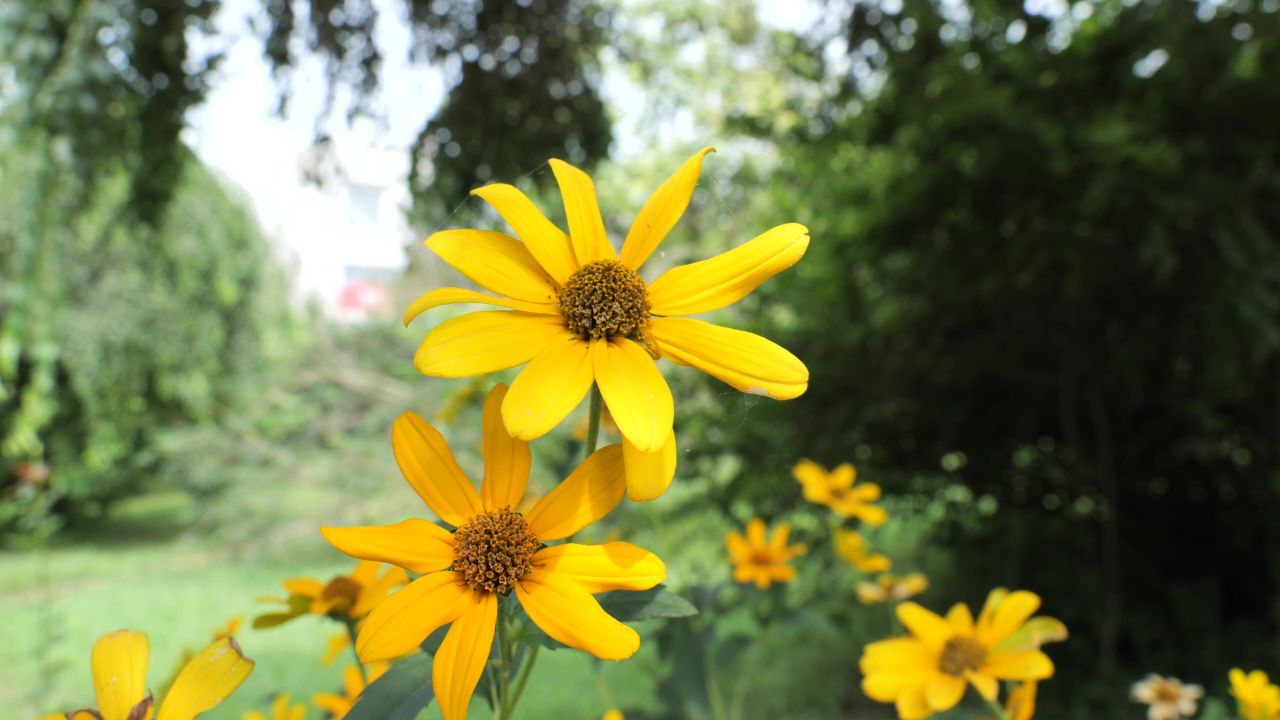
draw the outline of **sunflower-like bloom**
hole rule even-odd
[[[860,661],[863,691],[874,701],[894,702],[902,720],[914,720],[953,708],[962,698],[969,683],[986,699],[996,701],[1000,680],[1031,681],[1051,677],[1055,667],[1039,646],[1052,639],[1035,630],[1047,623],[1062,625],[1051,618],[1030,618],[1040,604],[1040,598],[1031,592],[992,590],[976,623],[965,604],[955,604],[944,619],[911,601],[897,606],[897,617],[911,635],[868,644]]]
[[[390,664],[382,662],[367,664],[368,683],[367,684],[359,669],[354,665],[348,665],[343,670],[343,693],[317,693],[313,695],[312,702],[317,708],[329,713],[330,720],[340,720],[345,717],[359,699],[362,692],[388,670]]]
[[[121,629],[103,636],[96,642],[91,654],[91,669],[98,711],[84,710],[48,716],[45,720],[53,718],[71,720],[136,720],[152,717],[155,700],[147,691],[146,677],[150,659],[149,640],[143,632]],[[254,667],[254,662],[244,656],[233,638],[225,637],[211,644],[184,666],[160,704],[155,720],[189,720],[217,706],[243,683]]]
[[[883,554],[872,552],[865,538],[857,530],[835,529],[833,536],[833,544],[838,555],[848,564],[860,572],[867,573],[877,573],[889,570],[892,565],[891,560]]]
[[[393,563],[420,576],[374,609],[362,624],[355,651],[365,662],[394,658],[415,650],[434,629],[452,623],[433,661],[433,688],[446,720],[462,720],[491,650],[500,599],[509,603],[512,590],[530,619],[552,638],[606,660],[627,658],[640,647],[637,632],[607,614],[592,595],[612,590],[647,590],[664,580],[667,569],[657,556],[623,541],[598,546],[569,543],[546,547],[547,542],[565,539],[609,513],[626,493],[622,449],[616,444],[597,450],[525,515],[515,512],[524,494],[532,460],[527,443],[512,436],[501,421],[501,408],[507,388],[499,383],[488,396],[483,411],[484,478],[479,493],[463,474],[440,433],[416,414],[406,413],[396,420],[392,433],[393,451],[404,478],[439,518],[457,529],[451,532],[424,519],[409,519],[394,525],[321,529],[325,537],[338,549],[357,558]]]
[[[881,498],[881,488],[876,483],[863,483],[856,486],[856,469],[851,463],[843,463],[829,473],[822,465],[807,459],[802,459],[793,467],[793,475],[802,484],[805,500],[827,506],[842,517],[855,517],[868,525],[875,526],[881,525],[887,521],[887,511],[873,503]]]
[[[389,566],[379,575],[380,563],[361,560],[349,575],[338,575],[326,582],[310,578],[294,578],[285,580],[283,584],[289,595],[286,599],[262,598],[267,602],[283,602],[289,607],[285,612],[265,614],[254,619],[254,628],[272,627],[304,615],[326,616],[343,621],[357,621],[366,616],[387,597],[390,591],[408,582],[408,576],[402,568]]]
[[[1245,720],[1280,720],[1280,688],[1270,682],[1268,675],[1264,672],[1255,670],[1246,674],[1241,668],[1231,669],[1229,676],[1232,695],[1237,699],[1240,716]]]
[[[696,153],[652,194],[635,220],[618,254],[607,236],[591,179],[582,170],[554,158],[549,163],[561,190],[568,227],[567,234],[545,217],[522,192],[508,184],[493,184],[473,190],[504,218],[519,239],[499,232],[463,229],[438,231],[425,241],[428,248],[492,295],[450,287],[430,291],[413,303],[404,316],[407,323],[430,308],[456,303],[483,303],[508,309],[465,314],[439,325],[428,334],[414,357],[418,371],[435,377],[466,377],[527,364],[514,381],[501,410],[508,432],[522,440],[533,440],[558,425],[596,383],[622,435],[630,499],[651,500],[663,494],[675,473],[674,399],[654,361],[661,357],[702,370],[743,392],[781,399],[793,399],[807,390],[808,370],[791,352],[760,336],[685,317],[720,309],[740,300],[769,278],[797,262],[809,246],[808,229],[795,223],[777,226],[741,246],[710,259],[672,268],[648,283],[637,272],[685,212],[709,147]]]
[[[877,604],[891,601],[898,602],[911,598],[928,588],[928,580],[922,573],[914,573],[900,577],[885,573],[878,576],[874,582],[860,582],[856,589],[859,600],[865,604]]]
[[[787,546],[791,526],[787,522],[779,523],[770,538],[766,538],[766,525],[762,519],[756,518],[748,523],[745,537],[737,531],[730,531],[726,536],[726,546],[734,567],[734,580],[741,583],[754,582],[759,589],[766,589],[774,582],[789,582],[794,579],[797,570],[789,564],[792,558],[804,554],[808,549],[802,544]]]
[[[1203,697],[1204,691],[1202,686],[1195,684],[1184,684],[1179,679],[1151,673],[1131,687],[1131,700],[1148,705],[1148,720],[1177,720],[1177,718],[1194,716],[1197,711],[1197,701]]]
[[[254,710],[244,714],[241,720],[304,720],[307,710],[306,706],[302,703],[290,704],[290,698],[288,694],[281,694],[276,696],[272,704],[269,716],[260,711]]]

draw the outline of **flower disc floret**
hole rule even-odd
[[[354,579],[348,576],[336,576],[325,585],[321,593],[321,598],[326,601],[332,601],[331,613],[348,611],[356,602],[362,589],[362,585]]]
[[[571,275],[559,296],[560,309],[571,333],[581,336],[598,339],[616,336],[628,337],[648,324],[651,307],[646,286],[636,271],[615,260],[599,260],[588,263]]]
[[[454,550],[453,569],[462,575],[464,581],[474,590],[505,594],[522,578],[532,570],[531,557],[542,546],[524,518],[507,507],[496,511],[477,514],[454,532]]]
[[[970,637],[957,636],[948,640],[943,648],[939,662],[939,669],[944,673],[958,677],[964,677],[967,672],[977,670],[981,668],[986,658],[987,652],[985,647],[975,639]]]

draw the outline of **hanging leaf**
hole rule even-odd
[[[414,720],[420,712],[430,704],[434,697],[431,675],[433,657],[425,653],[419,653],[398,662],[381,677],[365,689],[357,702],[345,716],[345,720]]]
[[[668,590],[662,584],[649,590],[640,592],[619,590],[601,594],[596,597],[603,609],[617,619],[624,622],[665,618],[680,618],[693,616],[698,614],[696,607],[686,599]]]

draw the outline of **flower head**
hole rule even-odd
[[[805,553],[808,549],[802,544],[787,546],[790,528],[788,523],[779,523],[770,538],[766,538],[766,527],[763,519],[755,518],[748,523],[745,537],[737,531],[730,531],[726,536],[726,544],[734,569],[734,580],[741,583],[754,582],[759,589],[766,589],[774,582],[790,582],[796,576],[796,569],[790,565],[790,559]]]
[[[83,710],[50,716],[70,720],[132,720],[151,717],[155,700],[147,691],[147,673],[150,655],[148,638],[143,632],[120,630],[101,636],[91,652],[91,667],[98,711]],[[185,665],[159,705],[155,720],[189,720],[215,707],[239,687],[253,669],[253,661],[245,657],[234,639],[225,637],[211,644]]]
[[[882,554],[872,552],[863,536],[855,530],[835,529],[833,536],[833,544],[838,555],[852,567],[863,573],[876,573],[888,570],[892,564],[889,558]]]
[[[612,590],[647,590],[665,579],[666,568],[658,557],[629,543],[545,545],[573,535],[614,509],[625,492],[623,450],[615,444],[596,451],[526,514],[515,512],[524,495],[532,461],[527,443],[510,435],[500,417],[507,388],[499,383],[487,397],[483,416],[484,477],[479,492],[466,478],[439,432],[417,415],[408,412],[396,420],[392,433],[394,455],[406,480],[442,521],[456,528],[454,532],[422,519],[409,519],[394,525],[322,529],[325,538],[341,551],[362,559],[393,563],[420,576],[376,607],[363,622],[356,643],[357,654],[366,661],[391,659],[415,650],[436,628],[451,624],[433,662],[433,688],[446,720],[461,720],[487,661],[495,631],[499,602],[519,601],[529,618],[552,638],[606,660],[627,658],[640,647],[637,632],[607,614],[592,595]]]
[[[1152,673],[1131,687],[1131,697],[1133,701],[1149,705],[1148,720],[1175,720],[1180,717],[1191,717],[1196,713],[1198,700],[1204,696],[1204,689],[1198,684],[1184,684],[1176,678],[1168,678]]]
[[[661,356],[702,370],[743,392],[783,399],[795,398],[807,389],[808,371],[796,356],[761,336],[684,317],[720,309],[740,300],[769,278],[800,260],[810,242],[807,229],[795,223],[778,226],[737,248],[711,259],[671,268],[650,283],[637,272],[684,213],[697,182],[708,147],[696,153],[651,196],[634,221],[619,254],[608,239],[591,179],[580,169],[556,159],[549,161],[564,200],[568,234],[547,219],[522,192],[508,184],[492,184],[472,191],[495,208],[520,238],[493,231],[456,229],[437,232],[425,240],[428,248],[492,295],[451,287],[425,293],[405,312],[406,323],[433,307],[456,303],[483,303],[507,309],[466,314],[439,325],[426,336],[415,357],[415,366],[426,375],[461,378],[524,365],[503,402],[502,418],[510,434],[522,440],[536,439],[555,427],[596,384],[622,435],[627,468],[627,490],[632,500],[651,500],[663,494],[675,470],[674,398],[654,361]]]
[[[876,702],[895,702],[900,718],[914,720],[953,708],[961,699],[969,683],[988,701],[997,699],[1000,680],[1031,681],[1049,678],[1053,673],[1053,664],[1038,647],[1049,638],[1025,631],[1028,625],[1035,627],[1046,621],[1062,625],[1049,618],[1031,618],[1041,600],[1031,592],[998,589],[991,592],[976,623],[967,605],[956,604],[943,618],[910,601],[897,606],[897,617],[911,635],[868,644],[860,661],[863,691]]]
[[[1255,670],[1246,674],[1241,668],[1231,669],[1229,674],[1231,693],[1237,700],[1241,717],[1245,720],[1280,720],[1280,688],[1270,682],[1268,675],[1264,672]]]
[[[368,675],[367,684],[358,667],[350,665],[343,668],[343,693],[316,693],[312,698],[312,703],[318,708],[329,713],[331,720],[342,720],[356,703],[368,684],[372,684],[388,670],[389,666],[386,662],[368,663],[365,670]]]
[[[622,712],[616,709],[610,709],[604,713],[601,720],[624,720],[624,716]]]
[[[279,694],[272,703],[270,716],[256,710],[245,713],[242,720],[304,720],[307,709],[305,705],[301,703],[291,705],[289,694]]]
[[[842,517],[855,517],[868,525],[877,526],[887,521],[887,514],[883,508],[873,504],[881,495],[880,486],[874,483],[864,483],[856,485],[856,469],[851,463],[844,463],[829,472],[821,465],[808,459],[802,459],[793,467],[793,475],[802,484],[805,500],[828,506]]]
[[[344,621],[354,621],[365,617],[386,598],[389,591],[408,582],[408,575],[400,567],[386,567],[379,575],[380,563],[361,560],[350,574],[336,576],[325,582],[310,578],[291,578],[282,583],[290,595],[285,599],[263,598],[269,602],[284,602],[289,608],[283,612],[265,614],[254,619],[254,628],[272,627],[307,614],[325,616]]]
[[[872,582],[860,582],[857,587],[857,593],[859,600],[865,604],[877,604],[891,601],[898,602],[911,598],[927,589],[928,585],[927,577],[920,573],[914,573],[900,577],[886,573],[880,575]]]

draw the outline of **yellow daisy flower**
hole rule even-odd
[[[889,570],[892,564],[890,559],[885,555],[872,552],[863,536],[855,530],[835,529],[833,535],[833,544],[838,555],[852,567],[863,573],[877,573]]]
[[[654,360],[664,356],[676,363],[696,367],[744,392],[788,400],[806,391],[809,371],[791,352],[757,335],[684,317],[720,309],[740,300],[769,278],[798,261],[810,243],[807,228],[794,223],[778,226],[737,248],[710,259],[672,268],[648,284],[637,272],[686,210],[709,148],[698,151],[652,194],[634,221],[619,254],[608,240],[591,179],[577,168],[555,158],[549,162],[564,199],[568,235],[546,218],[521,191],[508,184],[493,184],[473,190],[504,218],[519,239],[494,231],[459,229],[439,231],[425,240],[428,247],[458,271],[497,296],[456,288],[433,289],[414,302],[405,314],[406,324],[428,309],[455,303],[483,303],[508,309],[465,314],[439,325],[427,335],[415,356],[415,367],[427,376],[466,377],[527,364],[514,381],[501,410],[508,432],[522,440],[536,439],[554,427],[576,407],[595,383],[623,436],[628,495],[635,501],[660,497],[673,477],[676,458],[672,395]]]
[[[1229,676],[1232,695],[1237,699],[1240,716],[1245,720],[1280,720],[1280,688],[1270,682],[1268,675],[1264,672],[1255,670],[1246,674],[1241,668],[1231,669]]]
[[[335,576],[326,583],[312,578],[295,578],[284,580],[283,585],[290,595],[286,598],[261,598],[265,602],[283,602],[290,607],[285,612],[266,614],[255,619],[254,627],[270,627],[307,614],[330,617],[344,621],[356,621],[366,616],[385,599],[390,591],[408,582],[408,575],[400,567],[388,566],[379,576],[380,563],[365,560],[358,563],[352,574]]]
[[[484,476],[479,493],[466,478],[439,432],[416,414],[406,413],[396,420],[392,433],[393,451],[405,479],[440,519],[458,529],[452,532],[423,519],[409,519],[394,525],[321,529],[327,540],[344,553],[364,559],[393,563],[420,576],[374,609],[364,621],[356,641],[356,653],[366,661],[390,659],[415,650],[436,628],[452,623],[433,661],[433,688],[446,720],[461,720],[487,661],[495,631],[499,599],[513,591],[530,619],[555,640],[608,660],[632,656],[641,642],[636,632],[607,614],[592,595],[616,589],[647,590],[665,579],[665,566],[657,556],[623,541],[597,546],[568,543],[548,547],[544,543],[565,539],[607,514],[621,501],[625,488],[622,448],[615,444],[596,451],[524,516],[512,510],[524,496],[531,463],[529,444],[510,435],[500,418],[506,387],[499,383],[487,397],[483,412]]]
[[[356,665],[346,666],[343,670],[343,690],[342,694],[332,693],[317,693],[313,695],[312,702],[317,708],[329,713],[331,720],[341,720],[353,707],[368,684],[372,684],[388,670],[389,663],[371,663],[366,666],[368,677],[367,684]]]
[[[1151,672],[1142,680],[1134,684],[1131,689],[1131,700],[1148,705],[1148,720],[1176,720],[1181,717],[1192,717],[1197,711],[1197,701],[1203,697],[1204,691],[1202,686],[1194,684],[1185,684],[1176,678],[1167,678]]]
[[[622,712],[616,709],[610,709],[603,714],[601,720],[624,720],[624,716]]]
[[[1052,662],[1022,630],[1040,604],[1039,597],[1027,591],[1008,592],[998,589],[990,593],[976,624],[966,604],[955,604],[944,619],[911,601],[897,606],[897,617],[911,635],[868,644],[860,661],[863,691],[874,701],[895,703],[900,719],[913,720],[951,709],[961,701],[967,684],[972,684],[984,698],[992,702],[997,698],[1000,680],[1031,681],[1051,677],[1054,670]]]
[[[304,720],[307,709],[305,705],[301,703],[289,705],[290,698],[288,694],[279,694],[272,703],[270,716],[256,710],[245,713],[242,720]]]
[[[146,679],[149,662],[149,641],[144,632],[121,630],[102,636],[95,644],[91,654],[91,667],[98,711],[82,710],[47,717],[71,720],[86,720],[90,718],[105,720],[134,720],[151,717],[155,699],[147,692]],[[215,707],[239,687],[253,669],[255,663],[244,656],[233,638],[227,637],[215,641],[186,664],[160,704],[156,720],[189,720]]]
[[[865,604],[876,604],[890,601],[897,602],[911,598],[928,588],[928,580],[922,573],[914,573],[900,577],[885,573],[877,577],[874,582],[860,582],[856,590],[859,600]]]
[[[741,583],[754,582],[759,589],[766,589],[774,582],[790,582],[796,576],[796,569],[789,564],[791,558],[804,554],[808,549],[802,544],[787,546],[790,529],[789,523],[779,523],[771,538],[766,538],[766,525],[762,519],[756,518],[749,522],[745,535],[731,530],[726,536],[726,544],[734,569],[734,580]]]
[[[802,484],[805,500],[828,506],[842,517],[855,517],[868,525],[875,526],[882,525],[887,519],[886,511],[873,503],[881,498],[881,488],[876,483],[865,483],[856,486],[856,469],[851,463],[843,463],[829,473],[822,465],[807,459],[802,459],[793,467],[793,475]]]

